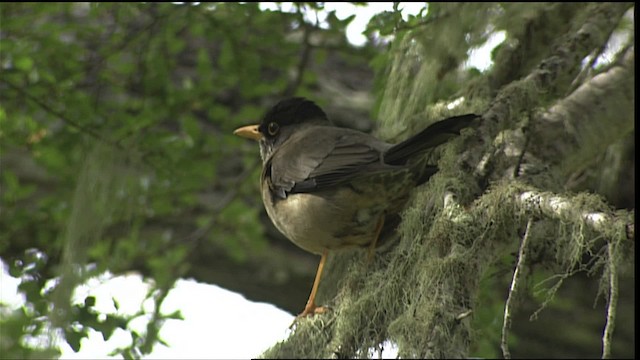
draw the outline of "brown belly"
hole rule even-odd
[[[377,224],[384,213],[385,208],[378,199],[377,205],[369,198],[360,196],[350,188],[346,187],[337,191],[291,194],[285,199],[272,199],[267,187],[263,186],[263,200],[268,214],[275,226],[289,239],[298,246],[311,253],[320,254],[327,250],[333,250],[357,246],[365,246],[371,243],[374,239]]]

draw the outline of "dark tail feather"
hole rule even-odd
[[[471,125],[474,120],[481,116],[474,114],[466,114],[464,115],[456,116],[445,119],[432,124],[417,134],[402,142],[393,146],[385,153],[384,158],[385,163],[392,165],[402,165],[412,156],[420,152],[440,145],[459,134],[461,130]]]
[[[434,165],[427,165],[422,169],[421,173],[417,175],[416,182],[416,186],[420,185],[424,183],[429,180],[431,176],[432,176],[439,171],[438,167]]]

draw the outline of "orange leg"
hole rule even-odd
[[[380,218],[376,227],[374,239],[373,240],[369,246],[369,247],[367,260],[369,264],[372,260],[375,252],[375,248],[377,243],[385,221],[384,215],[383,214]]]
[[[308,300],[304,310],[296,317],[299,318],[304,317],[310,315],[322,313],[326,311],[325,307],[316,306],[315,301],[316,294],[318,289],[322,274],[325,263],[328,255],[328,250],[326,250],[322,253],[321,258],[315,278],[313,286]]]

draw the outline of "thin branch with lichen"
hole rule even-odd
[[[510,359],[511,356],[508,345],[508,332],[511,325],[511,316],[516,290],[521,278],[521,275],[524,270],[524,265],[526,261],[526,251],[530,235],[530,232],[532,224],[532,219],[530,218],[527,223],[525,231],[520,246],[517,265],[514,271],[508,297],[505,306],[502,331],[501,344],[502,353],[505,359]]]
[[[542,216],[561,221],[565,221],[582,222],[594,231],[604,234],[611,231],[611,229],[623,228],[628,240],[634,240],[634,230],[633,211],[626,214],[626,217],[623,212],[616,215],[609,214],[583,205],[580,201],[576,201],[576,197],[564,196],[547,192],[543,192],[536,190],[528,190],[517,194],[514,199],[520,206],[524,210],[534,216]]]
[[[608,256],[607,263],[608,267],[609,293],[609,297],[607,303],[607,311],[606,324],[604,330],[602,341],[603,345],[602,355],[602,359],[611,358],[613,332],[615,327],[615,322],[618,297],[618,282],[617,263],[618,259],[617,252],[620,244],[611,241],[608,245]]]

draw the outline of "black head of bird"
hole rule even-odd
[[[273,152],[294,133],[307,126],[320,125],[332,126],[331,123],[322,109],[311,101],[303,98],[290,98],[280,102],[270,109],[264,116],[260,124],[246,126],[235,130],[234,134],[259,141],[260,151],[263,162],[266,162]]]
[[[468,114],[449,118],[435,123],[401,143],[391,144],[359,131],[333,126],[322,109],[311,101],[303,98],[290,98],[280,102],[268,111],[259,125],[246,126],[235,130],[233,134],[259,141],[263,166],[261,181],[261,192],[266,211],[276,227],[290,240],[303,249],[322,256],[312,293],[301,316],[316,313],[324,309],[315,305],[314,300],[321,273],[329,251],[353,247],[374,247],[387,216],[398,213],[405,205],[413,188],[429,179],[437,170],[436,166],[425,163],[423,153],[446,142],[472,123],[479,116]]]

